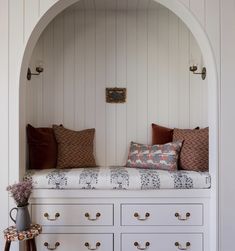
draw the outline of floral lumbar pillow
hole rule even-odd
[[[127,164],[128,167],[143,168],[161,169],[162,170],[174,171],[177,170],[177,166],[179,153],[182,145],[182,141],[174,141],[176,142],[171,142],[166,144],[160,145],[154,145],[140,144],[132,142],[131,141],[130,149],[128,157]]]

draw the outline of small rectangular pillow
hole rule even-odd
[[[28,125],[26,129],[27,129],[28,150],[29,154],[29,169],[47,169],[56,168],[57,160],[57,143],[55,138],[54,133],[52,128],[34,128],[33,126],[29,125]]]
[[[93,144],[95,132],[95,129],[88,129],[80,131],[76,131],[67,129],[62,126],[54,125],[53,124],[53,128],[58,145],[58,153],[57,168],[70,168],[91,167],[95,167],[96,164],[93,152]]]
[[[179,158],[179,167],[181,170],[202,171],[208,171],[209,167],[209,129],[208,127],[206,128],[197,130],[183,129],[174,129],[173,136],[173,140],[177,141],[182,139],[183,143]]]
[[[127,162],[127,167],[143,168],[160,169],[164,170],[173,171],[177,170],[178,156],[182,145],[182,141],[175,141],[177,142],[173,142],[162,145],[152,145],[140,144],[132,142],[131,142],[129,154]]]

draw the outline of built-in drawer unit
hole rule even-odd
[[[144,226],[148,225],[171,226],[199,226],[203,225],[203,204],[122,204],[121,209],[122,214],[121,221],[122,226],[140,225],[139,226],[143,225]]]
[[[158,251],[156,250],[163,251],[175,251],[180,250],[199,251],[203,251],[203,234],[146,234],[148,233],[142,234],[137,234],[122,234],[122,251],[135,251],[139,250]]]
[[[109,226],[113,225],[113,204],[83,204],[69,205],[55,204],[51,205],[45,204],[32,205],[32,221],[45,226]]]
[[[96,249],[100,251],[112,251],[113,249],[113,234],[40,234],[36,239],[37,247],[37,251],[57,250],[60,251],[81,251],[96,250]]]

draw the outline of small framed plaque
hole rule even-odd
[[[126,101],[126,88],[118,88],[114,87],[116,88],[106,88],[106,102],[109,103],[125,103]]]

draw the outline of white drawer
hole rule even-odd
[[[32,221],[45,226],[75,226],[73,225],[80,226],[108,226],[113,225],[113,204],[88,204],[66,205],[52,205],[44,204],[42,205],[32,205]]]
[[[122,225],[126,226],[135,225],[144,225],[142,226],[151,225],[156,225],[177,226],[188,226],[186,225],[195,226],[203,225],[203,206],[200,204],[122,204]]]
[[[113,249],[113,234],[40,234],[36,239],[37,251],[57,250],[60,251],[83,251],[96,250],[96,249],[100,251],[112,251]]]
[[[122,251],[136,251],[140,250],[157,251],[157,250],[162,251],[175,251],[180,250],[199,251],[203,251],[203,239],[202,234],[148,234],[122,234]]]

